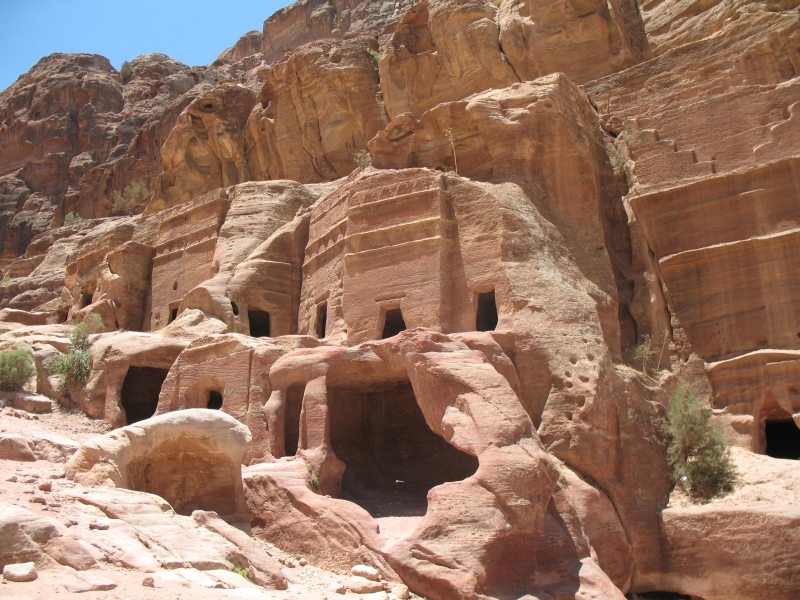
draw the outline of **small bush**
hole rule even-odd
[[[73,224],[81,222],[83,219],[77,212],[73,211],[66,214],[64,221],[64,226],[69,226]]]
[[[370,48],[367,48],[367,52],[368,52],[375,62],[377,64],[380,60],[382,56],[382,48],[379,48],[378,52]]]
[[[356,152],[353,157],[354,161],[358,167],[365,167],[371,164],[371,158],[368,151],[365,148]]]
[[[248,573],[246,569],[242,567],[234,567],[234,571],[239,575],[245,579],[248,579]]]
[[[132,74],[132,68],[129,61],[124,61],[121,66],[120,70],[120,74],[123,82],[125,83],[131,78]]]
[[[143,202],[149,199],[150,195],[150,191],[146,184],[140,181],[136,181],[129,184],[123,192],[115,191],[113,195],[114,201],[112,208],[113,213],[123,213],[132,216],[136,207]]]
[[[670,405],[667,412],[666,429],[671,439],[667,452],[668,463],[672,468],[672,480],[685,490],[695,500],[707,501],[716,496],[732,491],[736,477],[735,468],[730,456],[730,450],[724,440],[720,431],[711,424],[711,411],[682,381],[670,398]]]
[[[311,480],[312,486],[313,484],[314,489],[319,489],[320,485],[319,479],[316,475],[312,475]]]
[[[641,365],[641,369],[644,374],[648,376],[648,368],[655,370],[658,368],[657,360],[658,360],[656,348],[653,348],[652,339],[648,336],[644,336],[642,342],[635,346],[630,347],[628,351],[628,358],[631,364],[635,366]]]
[[[0,390],[7,391],[11,391],[20,390],[30,379],[35,374],[35,369],[32,356],[29,351],[20,349],[12,351],[0,352]]]
[[[92,366],[91,354],[88,348],[88,336],[102,329],[102,320],[98,314],[92,314],[82,323],[77,324],[73,329],[70,335],[71,346],[68,352],[56,358],[53,364],[54,371],[60,376],[65,387],[76,382],[84,382],[88,379]]]

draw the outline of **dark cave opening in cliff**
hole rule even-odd
[[[456,449],[429,428],[415,397],[411,384],[406,382],[375,391],[328,388],[331,444],[335,453],[346,465],[342,483],[343,498],[360,505],[374,516],[423,516],[427,509],[427,494],[430,489],[445,482],[461,480],[475,473],[478,466],[477,458]]]
[[[269,312],[258,310],[248,310],[248,317],[251,337],[270,337],[271,328],[270,320],[270,316]]]
[[[476,319],[476,331],[492,331],[496,329],[499,320],[496,302],[495,291],[484,293],[480,293],[478,297],[478,305]]]
[[[318,307],[317,311],[315,329],[316,327],[316,336],[318,339],[322,339],[326,337],[327,321],[327,303],[323,303]]]
[[[285,456],[292,456],[296,455],[299,445],[300,429],[300,420],[303,404],[303,398],[305,391],[305,384],[294,384],[288,388],[286,397],[284,417],[285,445]]]
[[[222,408],[223,402],[223,397],[221,392],[216,390],[210,390],[207,405],[207,409],[219,410]]]
[[[127,425],[152,417],[157,409],[158,401],[162,385],[168,374],[168,370],[148,367],[129,367],[121,388],[121,403],[126,415]]]
[[[800,430],[792,419],[776,421],[766,421],[765,425],[766,443],[766,454],[774,458],[791,459],[800,459]]]
[[[407,328],[400,308],[387,310],[384,316],[384,324],[381,339],[386,339],[394,336],[405,330]]]

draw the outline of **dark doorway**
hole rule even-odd
[[[121,392],[121,404],[126,413],[127,425],[152,417],[156,410],[161,387],[168,374],[168,370],[146,367],[129,367],[128,371],[124,380]]]
[[[233,314],[234,316],[238,316],[239,315],[239,311],[238,306],[235,302],[231,301],[231,305]]]
[[[170,314],[169,323],[170,323],[176,320],[178,315],[178,308],[175,308],[170,310]]]
[[[214,390],[209,390],[209,397],[208,401],[207,408],[210,409],[218,410],[222,408],[223,401],[223,397],[221,392]]]
[[[82,294],[82,306],[80,307],[84,308],[88,306],[92,303],[93,293],[89,292]]]
[[[792,419],[777,421],[767,421],[765,429],[766,435],[766,454],[772,457],[787,459],[800,459],[800,430]]]
[[[270,315],[268,312],[259,310],[248,310],[248,316],[250,327],[250,336],[255,337],[270,337]]]
[[[331,444],[337,456],[347,464],[343,479],[343,496],[359,504],[375,516],[401,515],[406,516],[423,515],[427,508],[427,493],[431,488],[444,482],[461,480],[475,473],[478,466],[477,458],[460,451],[430,430],[418,405],[411,384],[406,382],[378,392],[331,388],[328,393],[331,428]]]
[[[322,339],[326,337],[327,319],[327,303],[324,303],[319,306],[317,310],[316,327],[316,334],[318,339]]]
[[[494,289],[493,291],[479,294],[478,301],[478,308],[476,318],[476,331],[492,331],[496,329],[498,322],[498,314]]]
[[[300,427],[300,421],[303,404],[303,397],[305,389],[305,384],[296,384],[289,387],[287,393],[285,411],[285,456],[295,456],[299,447]]]
[[[384,325],[381,339],[385,339],[396,335],[407,328],[400,308],[388,310],[385,314]]]

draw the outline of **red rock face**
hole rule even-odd
[[[622,598],[628,593],[667,592],[708,599],[793,598],[797,585],[797,471],[794,462],[774,459],[777,428],[800,424],[800,134],[800,22],[792,4],[607,2],[302,0],[276,13],[205,67],[190,68],[159,54],[135,58],[125,82],[102,56],[48,56],[0,96],[0,349],[30,348],[37,365],[36,390],[120,428],[142,420],[141,431],[187,409],[215,409],[253,439],[224,456],[189,430],[190,445],[159,432],[159,447],[112,459],[134,468],[116,484],[160,494],[185,513],[200,500],[282,549],[338,571],[367,563],[384,579],[432,600]],[[695,508],[673,487],[662,420],[680,379],[713,408],[712,419],[732,446],[741,477],[733,494]],[[98,315],[103,333],[89,338],[92,370],[84,384],[61,385],[53,361],[68,348],[69,327]],[[114,193],[139,180],[151,191],[130,216],[114,213]],[[100,482],[106,469],[84,450],[80,478]],[[286,583],[266,559],[256,571],[269,586]],[[183,479],[172,463],[189,457],[192,473]]]

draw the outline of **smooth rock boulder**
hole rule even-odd
[[[215,511],[225,520],[238,525],[247,525],[248,515],[243,493],[240,467],[242,458],[250,446],[252,437],[247,427],[223,412],[206,409],[192,409],[167,414],[142,421],[86,442],[68,463],[65,472],[66,478],[84,485],[99,485],[124,488],[157,494],[169,502],[179,514],[189,515],[197,509]]]
[[[35,580],[38,576],[35,566],[35,563],[31,562],[22,563],[6,565],[3,569],[3,575],[6,580],[14,582],[27,582]]]

